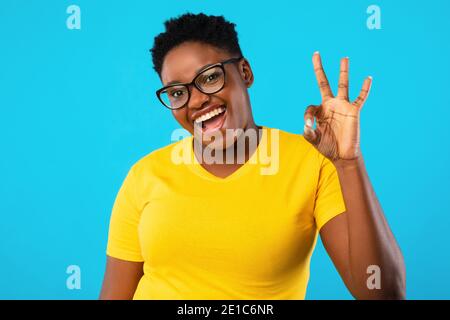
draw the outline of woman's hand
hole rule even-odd
[[[306,110],[304,116],[306,125],[304,127],[304,137],[312,144],[325,156],[333,161],[342,160],[352,160],[360,157],[360,111],[368,96],[371,87],[372,77],[367,77],[364,81],[363,86],[357,99],[350,103],[348,93],[348,70],[349,62],[348,58],[342,58],[340,66],[340,72],[338,90],[338,95],[334,97],[323,69],[321,59],[319,53],[315,52],[313,56],[313,61],[314,69],[319,86],[322,98],[322,103],[318,106],[311,105]],[[314,117],[316,118],[316,129],[313,129]]]

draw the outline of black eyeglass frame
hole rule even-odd
[[[241,60],[244,56],[239,56],[241,57],[236,57],[228,59],[224,61],[216,63],[205,68],[198,72],[198,73],[190,83],[177,83],[169,85],[157,90],[156,94],[160,102],[167,108],[171,110],[175,110],[180,109],[186,106],[190,100],[191,94],[190,86],[194,86],[201,92],[208,95],[217,93],[223,89],[225,85],[226,81],[226,74],[224,66],[226,64],[234,62]],[[224,81],[222,86],[217,90],[213,92],[204,92],[196,83],[197,78],[201,75],[206,71],[216,67],[220,67],[222,69],[224,76]],[[169,107],[171,106],[166,105],[161,97],[161,93],[166,90],[172,87],[176,87],[177,86],[184,86],[187,88],[188,96],[186,103],[179,107],[175,108]]]

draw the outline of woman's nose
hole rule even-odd
[[[193,85],[190,94],[190,98],[188,104],[188,108],[198,109],[203,107],[203,104],[209,100],[209,95],[204,93],[199,90],[194,86]]]

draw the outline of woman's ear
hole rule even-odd
[[[253,84],[254,78],[253,72],[249,63],[247,59],[243,58],[239,64],[239,71],[244,82],[248,89]]]

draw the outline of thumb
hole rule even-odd
[[[304,125],[304,131],[303,135],[307,141],[311,143],[312,145],[316,146],[319,144],[320,140],[320,131],[317,129],[312,129],[312,126]]]
[[[320,136],[320,132],[316,129],[316,130],[313,129],[314,119],[314,117],[318,115],[320,112],[320,106],[312,105],[311,105],[306,108],[304,115],[305,124],[304,127],[304,132],[303,134],[306,140],[310,142],[311,144],[316,145],[318,144]]]

